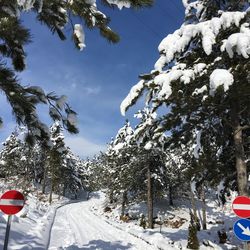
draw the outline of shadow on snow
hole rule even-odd
[[[96,249],[101,250],[121,250],[130,249],[134,246],[130,244],[128,244],[125,246],[120,242],[108,242],[101,240],[92,240],[94,241],[90,241],[89,243],[82,246],[80,246],[72,245],[62,249],[69,250],[79,250],[83,249],[96,250]]]

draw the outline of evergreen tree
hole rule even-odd
[[[110,202],[119,201],[121,204],[121,216],[125,215],[125,208],[128,203],[134,200],[139,201],[147,201],[148,207],[148,226],[153,229],[153,200],[159,195],[161,195],[166,185],[165,164],[164,166],[165,155],[162,150],[162,145],[159,138],[154,141],[150,139],[150,125],[148,132],[141,133],[142,129],[146,127],[150,124],[151,115],[150,110],[146,109],[142,111],[139,111],[136,115],[141,121],[134,131],[131,127],[128,121],[125,124],[118,132],[115,138],[110,142],[106,154],[102,154],[102,164],[100,164],[99,175],[103,185],[102,187],[107,189]],[[158,141],[158,146],[156,145]]]
[[[84,161],[81,161],[80,167],[78,171],[79,175],[80,175],[82,184],[82,188],[87,192],[87,199],[89,199],[89,196],[92,191],[97,191],[103,188],[103,179],[102,177],[101,179],[103,166],[102,165],[102,155],[98,156],[94,156],[92,160],[88,159]]]
[[[62,179],[64,187],[63,190],[63,194],[65,197],[66,191],[67,191],[75,196],[75,198],[77,198],[77,194],[78,192],[82,187],[81,173],[82,163],[80,159],[76,156],[73,153],[70,149],[71,148],[67,148],[65,159],[65,168],[61,171],[63,171],[63,174]]]
[[[74,155],[70,148],[66,147],[61,125],[56,121],[51,128],[51,141],[52,143],[49,148],[44,146],[43,142],[38,142],[32,147],[22,138],[26,130],[25,128],[18,128],[9,136],[3,144],[3,148],[0,152],[0,161],[1,169],[0,176],[7,181],[12,177],[17,179],[16,184],[15,182],[16,187],[27,190],[31,188],[35,189],[41,185],[42,191],[45,195],[47,189],[45,188],[50,187],[50,199],[52,199],[52,192],[65,196],[72,195],[76,197],[79,190],[83,188],[83,185],[86,181],[85,176],[86,170],[82,160],[78,156]]]
[[[155,133],[155,124],[154,122],[157,115],[152,109],[147,107],[143,110],[139,110],[134,116],[140,119],[140,123],[135,128],[134,136],[138,142],[140,147],[142,148],[139,156],[140,162],[143,162],[146,167],[147,198],[148,212],[148,224],[149,228],[153,228],[154,200],[154,193],[161,190],[165,188],[166,183],[166,179],[164,173],[163,175],[165,169],[163,169],[164,165],[165,156],[163,152],[163,145],[165,141],[164,133]],[[160,184],[158,186],[155,184]]]
[[[203,155],[206,159],[207,169],[211,167],[207,162],[209,158],[217,161],[217,169],[224,173],[229,161],[220,161],[226,159],[228,154],[232,154],[237,174],[238,191],[240,195],[248,195],[247,176],[246,150],[247,150],[246,138],[250,128],[250,112],[250,88],[248,72],[250,65],[249,61],[250,35],[249,22],[248,1],[214,1],[206,0],[190,1],[183,1],[186,9],[186,22],[177,30],[163,39],[159,46],[160,57],[155,65],[155,69],[149,74],[141,75],[139,83],[133,87],[121,106],[122,115],[140,97],[144,90],[148,91],[149,98],[147,104],[152,105],[153,109],[163,106],[167,106],[167,114],[159,120],[156,132],[160,130],[171,132],[176,145],[189,143],[193,151],[189,158],[200,163],[202,154],[197,151],[199,144],[199,149],[203,148]],[[212,142],[214,146],[210,152],[207,148]],[[220,157],[215,156],[220,150]],[[228,151],[228,145],[233,147]]]
[[[119,130],[114,140],[112,140],[108,147],[106,154],[104,157],[104,161],[106,161],[108,169],[108,173],[111,175],[113,180],[109,189],[109,196],[112,201],[115,194],[124,198],[126,198],[126,194],[130,191],[130,187],[134,184],[133,179],[131,176],[131,172],[130,159],[133,153],[132,150],[136,150],[137,146],[133,138],[133,130],[130,125],[129,121],[126,121],[125,125]],[[124,213],[124,209],[122,209],[122,216]],[[121,202],[124,203],[124,201]]]
[[[21,162],[26,159],[24,159],[23,150],[23,146],[21,141],[18,137],[18,132],[14,131],[5,141],[3,144],[3,148],[0,153],[1,165],[1,176],[5,178],[6,180],[10,177],[13,176],[22,175],[26,174],[25,167],[25,165]]]
[[[52,145],[49,151],[48,157],[49,167],[49,173],[51,181],[50,192],[50,196],[49,200],[51,204],[52,200],[52,196],[53,192],[60,194],[63,187],[63,177],[65,177],[65,172],[64,172],[66,165],[65,157],[66,155],[67,150],[64,141],[64,137],[62,133],[62,128],[58,122],[55,122],[51,127],[51,137]]]

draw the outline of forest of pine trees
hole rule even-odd
[[[126,215],[128,206],[135,202],[145,202],[147,206],[143,227],[153,229],[155,224],[155,203],[158,199],[167,198],[170,206],[174,205],[177,198],[186,197],[191,203],[188,245],[189,249],[199,249],[197,231],[207,229],[207,197],[212,195],[218,202],[218,206],[225,204],[226,194],[234,191],[243,196],[249,196],[250,140],[250,3],[246,0],[183,0],[185,11],[185,22],[181,27],[161,41],[158,48],[160,56],[152,70],[148,73],[139,75],[140,81],[133,86],[119,108],[124,117],[128,109],[144,97],[144,107],[134,114],[137,123],[134,127],[128,119],[107,146],[107,150],[90,159],[82,160],[65,145],[63,131],[77,133],[76,114],[66,102],[66,96],[57,97],[54,93],[46,94],[40,87],[21,85],[16,73],[25,70],[25,45],[32,41],[30,31],[21,24],[20,12],[32,11],[37,20],[59,36],[61,40],[65,40],[64,28],[70,25],[75,46],[81,51],[85,46],[83,26],[74,22],[74,17],[80,17],[88,29],[97,28],[102,36],[114,43],[119,42],[119,35],[109,28],[109,18],[99,11],[95,1],[48,1],[44,0],[26,1],[14,1],[0,0],[0,55],[0,89],[6,96],[18,124],[25,126],[17,129],[6,139],[0,152],[0,178],[7,181],[13,176],[17,179],[15,184],[28,192],[31,185],[41,188],[42,192],[48,194],[50,204],[54,193],[63,196],[72,195],[76,198],[81,188],[89,193],[100,190],[104,192],[108,200],[108,205],[121,206],[120,215],[122,220]],[[129,6],[136,8],[151,6],[153,1],[149,0],[133,0],[125,1],[102,0],[104,4],[111,7],[116,5],[120,8]],[[37,104],[46,104],[49,108],[49,113],[54,122],[50,129],[41,121],[36,111]],[[202,214],[198,217],[197,200],[202,204]]]
[[[24,140],[25,128],[17,129],[9,136],[3,144],[3,148],[0,152],[0,162],[1,166],[0,173],[0,177],[8,184],[12,183],[16,188],[20,188],[26,192],[31,192],[35,190],[41,190],[43,194],[49,194],[49,201],[52,202],[52,194],[54,193],[60,196],[68,196],[72,198],[76,198],[80,190],[88,185],[88,179],[85,164],[85,162],[73,153],[70,148],[65,145],[64,139],[63,130],[59,122],[55,122],[50,129],[51,145],[46,147],[41,143],[37,143],[32,147]]]

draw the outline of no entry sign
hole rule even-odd
[[[249,198],[245,196],[237,196],[233,202],[232,207],[232,208],[235,214],[240,217],[243,218],[250,218],[250,198]]]
[[[2,212],[8,215],[13,215],[21,211],[24,205],[24,198],[23,194],[15,190],[10,190],[12,191],[8,191],[1,196],[0,203],[0,210],[2,210]]]
[[[9,235],[11,224],[11,216],[15,214],[22,210],[22,209],[24,205],[24,198],[23,194],[15,190],[11,190],[6,192],[1,196],[0,203],[0,210],[2,210],[2,212],[8,215],[8,219],[6,229],[5,239],[4,242],[4,246],[3,250],[7,250],[8,249],[8,245]]]

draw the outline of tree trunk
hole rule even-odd
[[[53,187],[54,189],[53,185],[53,181],[52,179],[50,193],[49,197],[49,201],[50,205],[52,203],[52,199]]]
[[[89,198],[91,191],[88,191],[87,194],[87,198],[85,199],[89,200]]]
[[[114,201],[113,196],[113,191],[111,191],[109,195],[109,201],[111,205]]]
[[[169,184],[169,205],[172,206],[173,206],[173,201],[172,190],[172,186],[173,185]]]
[[[42,189],[42,193],[45,194],[46,186],[46,182],[47,178],[46,180],[47,174],[47,168],[45,165],[43,180]]]
[[[236,166],[237,176],[238,194],[241,196],[248,196],[248,183],[247,168],[245,160],[245,155],[243,143],[242,132],[242,127],[240,123],[240,117],[239,119],[240,111],[240,105],[238,100],[234,100],[231,104],[231,116],[233,127],[233,138],[235,150],[235,157],[236,161],[235,166]],[[250,250],[250,242],[247,242],[244,248]]]
[[[248,183],[247,168],[245,160],[245,154],[243,144],[242,131],[242,127],[240,124],[239,114],[240,112],[239,102],[236,99],[231,105],[231,116],[233,127],[233,136],[235,151],[236,164],[237,178],[238,191],[239,195],[244,196],[248,196]]]
[[[151,173],[150,166],[148,166],[147,173],[147,197],[148,213],[148,227],[152,229],[153,229],[153,180],[151,176]]]
[[[63,187],[63,191],[62,196],[64,196],[65,198],[67,186],[64,182]]]
[[[191,204],[193,211],[192,213],[194,218],[194,221],[196,225],[198,231],[200,231],[200,224],[197,212],[197,206],[196,208],[195,198],[193,193],[191,189],[190,195],[191,199]]]
[[[55,182],[54,170],[52,169],[51,185],[51,186],[49,198],[49,202],[51,205],[52,201],[52,195],[54,190]]]
[[[198,250],[199,248],[199,241],[197,235],[197,228],[195,220],[194,215],[191,211],[190,213],[190,224],[188,228],[188,241],[187,248],[189,249]]]
[[[122,197],[122,205],[121,216],[124,216],[125,214],[125,209],[127,202],[127,193],[128,192],[124,191]]]
[[[248,183],[247,172],[247,168],[245,160],[245,154],[243,144],[242,133],[242,129],[240,125],[239,125],[235,127],[234,132],[234,137],[235,151],[236,161],[237,179],[238,189],[239,195],[246,196],[248,196]]]
[[[202,226],[203,230],[206,230],[207,229],[207,225],[206,212],[206,207],[205,196],[205,192],[204,183],[202,183],[201,197],[202,203]]]

